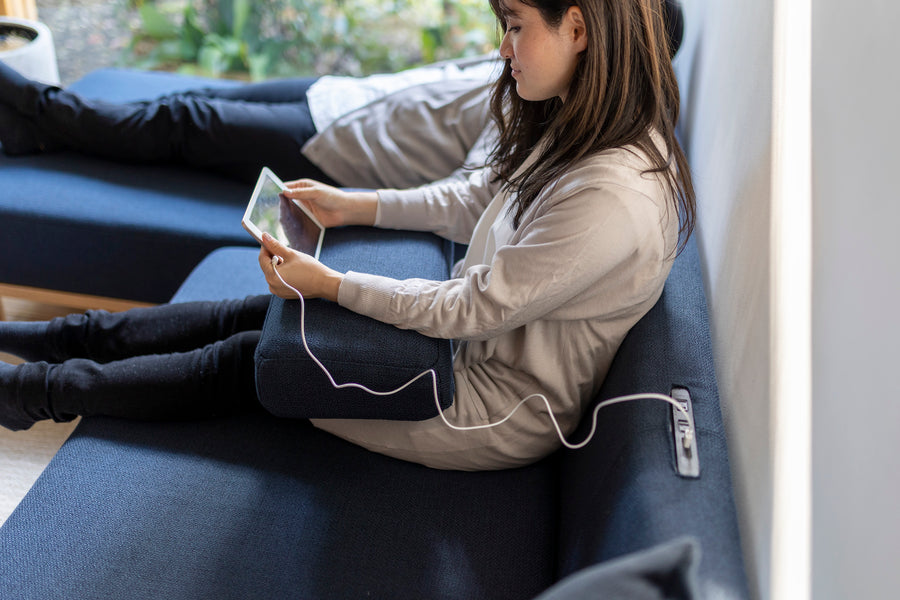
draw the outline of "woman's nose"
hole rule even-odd
[[[500,44],[499,51],[501,58],[509,60],[512,56],[512,45],[508,39],[508,33],[505,33],[502,39]]]

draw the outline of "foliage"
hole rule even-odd
[[[130,63],[146,68],[159,68],[217,76],[248,77],[255,80],[275,76],[338,74],[358,75],[395,71],[424,63],[487,52],[494,46],[496,27],[487,0],[132,0],[141,17],[141,28],[132,38]]]

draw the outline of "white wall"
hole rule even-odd
[[[813,6],[813,237],[813,598],[824,600],[897,598],[900,588],[900,368],[900,163],[900,70],[896,42],[900,21],[900,3],[877,0],[815,0]]]
[[[730,453],[750,585],[755,596],[768,598],[772,481],[769,393],[769,275],[769,208],[771,192],[772,72],[773,0],[742,2],[731,0],[682,0],[686,19],[685,41],[676,63],[685,109],[681,119],[698,198],[698,242],[705,262],[708,293],[720,391],[730,444]]]
[[[900,22],[900,4],[878,0],[812,0],[812,20],[812,230],[813,234],[812,273],[812,573],[806,573],[815,600],[895,598],[900,587],[900,378],[900,228],[900,150],[900,72],[895,41]],[[771,325],[773,257],[770,248],[773,125],[772,104],[774,0],[683,0],[686,12],[686,43],[676,63],[687,109],[683,124],[700,204],[698,239],[707,269],[707,283],[720,388],[726,420],[749,578],[756,598],[782,600],[772,588],[773,412],[770,407],[770,349],[777,336]]]

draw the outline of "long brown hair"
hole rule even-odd
[[[491,99],[491,112],[499,130],[499,138],[489,161],[506,187],[517,192],[514,223],[517,228],[524,212],[547,184],[555,181],[578,160],[602,150],[633,145],[649,157],[652,166],[647,172],[669,173],[666,180],[678,212],[682,244],[692,232],[695,218],[695,197],[687,160],[675,136],[675,127],[679,114],[680,94],[671,61],[670,47],[663,18],[663,0],[519,0],[524,4],[537,8],[548,26],[557,28],[569,7],[578,5],[584,18],[588,45],[580,57],[564,103],[558,97],[542,101],[525,101],[517,95],[509,63],[494,86]],[[534,167],[513,177],[514,173],[543,137],[547,142]],[[503,33],[507,30],[507,20],[501,0],[489,0]],[[649,135],[655,129],[664,139],[666,156],[661,152]]]

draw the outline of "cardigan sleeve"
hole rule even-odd
[[[434,184],[406,190],[378,190],[378,206],[375,226],[382,228],[432,232],[458,243],[468,243],[481,215],[499,189],[500,184],[493,180],[493,173],[488,167],[471,172],[465,179],[448,179]]]
[[[662,265],[664,252],[657,206],[640,192],[612,185],[582,189],[561,201],[545,202],[515,233],[511,242],[498,249],[491,263],[472,266],[459,277],[448,281],[400,280],[352,272],[347,273],[340,288],[338,302],[347,308],[405,329],[412,329],[433,337],[467,340],[488,340],[540,318],[587,319],[619,310],[623,306],[606,306],[598,290],[656,276]],[[622,289],[613,294],[624,303],[632,302],[630,289]],[[643,269],[648,270],[645,277],[637,275]]]

